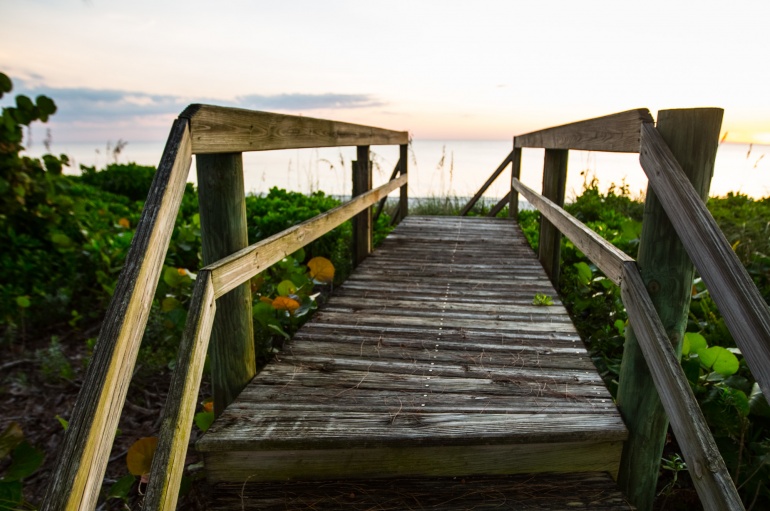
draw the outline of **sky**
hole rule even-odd
[[[166,138],[172,120],[190,103],[201,102],[332,119],[409,131],[414,139],[501,140],[536,129],[639,107],[658,109],[715,106],[725,108],[723,127],[728,141],[770,143],[770,103],[768,41],[769,1],[537,1],[375,1],[111,0],[0,0],[0,70],[13,78],[16,93],[49,95],[60,107],[50,124],[53,139],[61,142],[154,141]]]

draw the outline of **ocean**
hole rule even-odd
[[[455,196],[466,197],[473,195],[511,150],[512,141],[414,140],[409,151],[409,197]],[[351,162],[355,157],[355,147],[250,152],[244,154],[245,188],[250,193],[263,194],[274,186],[305,193],[320,190],[332,195],[346,196],[351,194]],[[770,197],[770,146],[729,143],[722,143],[718,150],[711,190],[711,196],[722,196],[730,192],[740,192],[755,198]],[[579,151],[570,151],[567,184],[567,200],[580,194],[586,179],[597,178],[601,189],[605,190],[612,185],[626,185],[633,196],[642,196],[647,186],[647,179],[638,162],[638,155]],[[117,156],[111,147],[92,144],[53,144],[50,152],[67,154],[74,163],[67,173],[79,173],[80,164],[100,168],[113,161],[155,165],[159,162],[165,140],[146,143],[128,143]],[[374,185],[378,186],[388,179],[398,159],[398,147],[374,146],[372,152]],[[524,148],[522,162],[522,181],[539,192],[541,185],[544,150]],[[508,191],[510,171],[508,169],[484,195],[491,199],[504,196]],[[34,157],[44,153],[43,145],[35,145],[27,152]],[[190,173],[190,182],[196,182],[194,166]]]

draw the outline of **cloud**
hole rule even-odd
[[[135,140],[150,140],[165,137],[172,120],[190,103],[202,103],[251,109],[295,113],[334,109],[354,109],[381,106],[385,104],[372,95],[328,93],[320,94],[293,93],[272,95],[256,94],[243,95],[229,100],[199,97],[187,97],[168,94],[154,94],[145,92],[114,89],[51,87],[40,77],[28,75],[25,79],[13,78],[14,90],[0,100],[0,105],[12,104],[14,95],[23,94],[33,98],[39,95],[45,95],[53,99],[57,106],[57,111],[49,124],[58,139],[70,141],[89,141],[121,138]],[[36,124],[33,131],[44,129]]]
[[[14,79],[14,90],[10,95],[23,94],[33,97],[43,94],[52,98],[58,107],[55,119],[58,123],[83,121],[84,122],[122,120],[130,120],[148,116],[166,115],[180,112],[189,102],[181,97],[111,89],[71,88],[50,87],[45,85],[28,85],[25,81]]]
[[[344,109],[374,107],[381,106],[385,104],[368,94],[338,94],[334,93],[316,94],[305,94],[296,93],[292,94],[265,95],[255,94],[236,97],[238,105],[244,108],[263,110],[275,110],[298,111],[326,109]]]

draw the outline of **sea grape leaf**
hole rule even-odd
[[[272,306],[277,310],[287,310],[291,313],[298,309],[300,306],[299,302],[293,299],[286,296],[278,296],[273,301]]]
[[[206,432],[210,427],[214,420],[214,411],[205,411],[194,414],[194,421],[196,425],[202,432]]]
[[[154,454],[157,447],[158,437],[145,437],[138,440],[132,444],[128,451],[126,459],[127,466],[130,474],[137,476],[143,476],[149,474]]]
[[[4,481],[20,481],[34,474],[43,462],[44,454],[42,451],[35,448],[25,441],[22,441],[12,452],[12,464],[7,468],[3,477]]]
[[[333,281],[335,273],[335,269],[331,261],[323,257],[313,257],[307,264],[309,271],[310,277],[316,281],[322,283],[329,283]]]
[[[682,353],[684,355],[688,355],[691,353],[696,353],[700,350],[708,347],[706,339],[702,335],[698,333],[690,332],[684,334]]]
[[[586,286],[590,284],[593,277],[593,273],[590,267],[587,263],[583,262],[573,264],[577,271],[578,280],[581,284]]]
[[[729,376],[736,373],[739,368],[739,362],[736,356],[726,349],[718,346],[707,348],[696,351],[701,362],[705,367],[725,376]]]
[[[290,280],[283,280],[277,285],[276,289],[278,293],[282,297],[286,297],[292,294],[295,294],[297,290],[296,284]]]
[[[128,499],[131,490],[136,480],[136,476],[128,474],[122,477],[110,487],[107,497],[110,498],[118,498],[124,500]]]

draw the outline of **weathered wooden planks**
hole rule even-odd
[[[407,176],[402,176],[322,214],[287,229],[241,250],[206,267],[211,270],[216,296],[221,296],[278,261],[343,223],[356,213],[370,206],[389,193],[407,182]]]
[[[173,125],[121,273],[70,421],[42,507],[46,510],[57,510],[93,509],[96,505],[114,436],[128,389],[151,304],[184,190],[191,162],[191,139],[188,124],[185,120],[176,120]]]
[[[192,138],[192,154],[224,153],[282,149],[370,145],[404,144],[408,143],[408,133],[342,122],[234,108],[206,105],[192,104],[179,117],[189,119]]]
[[[634,263],[625,263],[624,268],[624,277],[622,289],[623,300],[628,309],[630,322],[635,331],[639,346],[643,353],[656,388],[688,465],[688,469],[704,508],[710,511],[725,510],[744,510],[743,505],[726,466],[679,361],[679,355],[672,343],[648,293],[646,285]],[[649,506],[652,498],[638,498],[642,505]]]
[[[563,233],[595,264],[604,272],[606,276],[616,284],[620,284],[623,272],[623,263],[634,260],[622,251],[605,240],[594,231],[583,224],[554,203],[523,184],[517,179],[513,179],[513,187],[525,196],[529,202],[535,206],[559,231]]]
[[[531,147],[553,149],[621,152],[638,153],[640,148],[640,128],[642,123],[649,123],[654,122],[650,113],[646,108],[642,108],[550,128],[514,137],[514,148]]]
[[[324,481],[273,483],[221,484],[217,486],[207,509],[214,511],[229,511],[236,508],[245,511],[325,510],[342,511],[401,511],[418,510],[451,511],[498,511],[502,509],[549,511],[569,509],[591,509],[599,511],[627,511],[632,509],[606,473],[553,474],[497,477],[439,478],[421,479],[407,478],[361,481]]]
[[[287,346],[282,353],[257,376],[198,443],[211,481],[275,480],[297,477],[387,477],[401,474],[420,475],[501,474],[527,472],[605,470],[615,474],[625,431],[616,409],[551,284],[518,227],[508,220],[448,217],[407,217]],[[554,306],[538,307],[531,304],[536,292],[554,296]]]
[[[680,167],[678,162],[654,126],[645,124],[642,130],[642,151],[640,155],[640,163],[647,174],[651,184],[694,264],[706,284],[724,319],[765,397],[770,399],[770,311],[750,277],[704,204]]]

